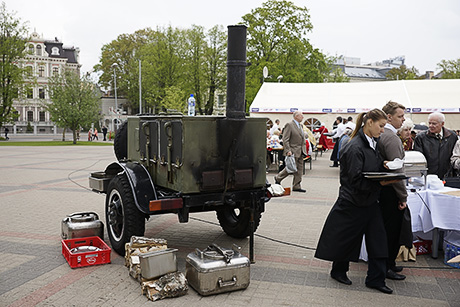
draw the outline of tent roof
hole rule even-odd
[[[407,108],[406,112],[417,113],[429,113],[437,111],[445,113],[460,113],[460,79],[446,79],[444,80],[411,80],[368,82],[324,83],[264,83],[257,94],[250,108],[250,113],[291,113],[296,110],[300,110],[305,113],[356,113],[365,112],[375,108],[380,108],[387,102],[391,100],[401,103]]]

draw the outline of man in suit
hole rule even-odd
[[[303,119],[302,111],[295,111],[293,114],[293,120],[287,123],[284,128],[282,137],[284,150],[284,155],[289,156],[293,155],[295,158],[297,168],[297,172],[293,173],[294,177],[292,190],[298,192],[306,192],[306,190],[301,188],[301,184],[303,169],[303,158],[307,156],[306,149],[306,141],[304,133],[302,127],[301,123]],[[280,184],[282,180],[288,176],[289,174],[285,168],[275,176],[275,183]]]

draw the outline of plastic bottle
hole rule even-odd
[[[191,116],[195,116],[195,99],[193,94],[191,94],[188,100],[188,115]]]

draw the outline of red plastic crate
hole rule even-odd
[[[432,241],[430,240],[420,240],[422,241],[417,241],[413,242],[413,244],[416,249],[416,255],[430,254],[432,251],[432,247],[431,249],[432,243]]]
[[[69,264],[71,268],[75,268],[94,265],[109,263],[111,262],[111,248],[104,243],[101,238],[96,236],[92,237],[78,238],[62,240],[62,253],[65,258]],[[93,251],[77,253],[71,253],[71,249],[80,246],[93,246],[103,249],[100,251]]]

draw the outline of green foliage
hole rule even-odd
[[[439,69],[441,69],[441,78],[444,79],[460,79],[460,58],[456,60],[443,60],[439,63],[437,64]]]
[[[166,109],[172,109],[176,110],[180,112],[186,113],[187,101],[182,97],[186,96],[186,93],[178,87],[176,86],[171,86],[165,89],[165,96],[162,102],[162,107]]]
[[[276,81],[278,76],[282,76],[282,82],[323,82],[327,79],[331,69],[330,61],[320,50],[313,47],[305,36],[311,31],[313,27],[310,21],[310,16],[307,8],[295,6],[292,1],[278,0],[269,0],[260,7],[252,10],[250,14],[243,16],[243,24],[248,27],[247,52],[248,60],[251,64],[247,70],[246,97],[249,105],[253,100],[264,80],[262,75],[263,67],[267,66],[270,76],[264,81]]]
[[[165,28],[137,30],[134,34],[124,34],[102,48],[102,56],[99,64],[95,66],[95,70],[101,71],[100,84],[104,87],[113,87],[114,68],[116,70],[118,95],[126,97],[130,102],[132,108],[137,108],[139,99],[139,60],[141,60],[142,68],[142,93],[144,105],[146,110],[158,111],[178,103],[183,103],[191,93],[195,94],[198,113],[211,114],[213,106],[215,92],[225,86],[226,67],[225,62],[226,50],[225,45],[226,35],[222,28],[216,26],[206,33],[203,27],[193,25],[191,29],[181,29],[170,26]],[[117,68],[112,67],[112,63],[117,63]],[[172,93],[173,88],[177,93]],[[170,99],[176,99],[175,103]]]
[[[335,67],[337,68],[333,69],[327,78],[327,82],[349,82],[349,77],[344,73],[340,67]]]
[[[32,133],[34,131],[33,127],[32,127],[30,122],[27,123],[26,132],[28,133]]]
[[[410,80],[419,79],[418,72],[418,71],[415,67],[409,68],[408,69],[405,65],[401,65],[401,66],[397,68],[393,68],[387,72],[386,77],[389,80]]]
[[[13,99],[18,98],[18,89],[23,88],[25,71],[18,63],[26,54],[24,46],[26,42],[27,27],[21,23],[20,19],[16,19],[13,14],[9,13],[3,1],[0,7],[0,128],[5,123],[12,122],[16,116],[12,107]]]
[[[73,132],[73,142],[76,143],[76,131],[83,127],[88,126],[93,122],[98,122],[100,118],[99,107],[100,94],[95,85],[85,77],[80,77],[76,71],[70,70],[66,70],[63,74],[54,76],[49,79],[49,90],[51,103],[43,105],[50,114],[51,119],[58,126],[62,128],[70,128]]]

